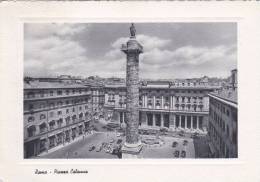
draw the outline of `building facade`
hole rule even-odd
[[[237,97],[237,71],[232,69],[232,77],[230,87],[221,89],[217,92],[210,93],[209,96],[210,100],[209,101],[210,104],[209,109],[209,131],[210,145],[212,157],[223,158],[237,158],[238,154],[238,138],[237,140],[238,132],[238,120],[237,116],[238,112]]]
[[[176,131],[182,130],[186,132],[191,132],[206,133],[208,125],[209,103],[209,92],[212,92],[216,88],[211,87],[204,83],[189,83],[191,82],[183,83],[161,82],[148,82],[146,83],[142,83],[139,90],[140,94],[139,99],[139,122],[140,128],[147,129],[153,129],[158,130],[162,128],[165,128],[169,130]],[[106,114],[104,118],[108,121],[121,124],[125,123],[126,99],[126,88],[122,85],[105,85],[105,102],[104,109]]]
[[[24,83],[24,157],[26,158],[36,156],[41,153],[49,150],[55,147],[69,143],[79,136],[84,134],[88,130],[92,116],[92,92],[90,86],[85,86],[81,84],[76,84],[61,82],[50,82],[28,81]]]

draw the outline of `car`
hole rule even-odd
[[[95,150],[95,146],[90,146],[89,151],[91,151]]]
[[[116,143],[117,144],[121,144],[122,143],[122,139],[118,139]]]
[[[100,152],[102,149],[103,148],[102,145],[101,146],[97,148],[96,152]]]
[[[116,140],[113,139],[109,140],[109,143],[114,143],[115,141]]]
[[[186,157],[186,151],[182,150],[184,151],[181,151],[181,157],[184,158]]]
[[[174,157],[178,158],[180,153],[177,149],[174,153]]]
[[[177,146],[178,144],[178,142],[174,141],[172,144],[172,146],[173,148]]]

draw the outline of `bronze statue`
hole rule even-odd
[[[135,37],[136,31],[134,24],[132,22],[130,29],[130,33],[131,37]]]

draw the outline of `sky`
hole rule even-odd
[[[126,55],[120,50],[121,45],[129,40],[129,31],[130,23],[29,23],[24,25],[24,76],[40,77],[64,75],[80,76],[85,77],[91,76],[110,77],[125,77],[126,63]],[[140,78],[159,79],[192,78],[205,76],[214,77],[227,77],[231,75],[231,70],[237,68],[237,23],[228,22],[184,23],[135,23],[136,33],[136,38],[144,46],[144,53],[140,55],[140,60],[139,64],[140,72]]]

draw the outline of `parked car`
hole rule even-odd
[[[174,157],[178,158],[180,153],[177,149],[174,153]]]
[[[95,148],[95,146],[90,146],[89,151],[93,151]]]
[[[178,144],[178,142],[174,141],[172,144],[172,146],[173,148],[177,146]]]
[[[181,151],[181,157],[184,158],[186,157],[186,151],[182,150],[184,151]]]
[[[100,152],[102,149],[103,148],[102,145],[101,146],[97,148],[96,152]]]
[[[122,143],[122,139],[118,139],[116,143],[117,144],[121,144]]]

